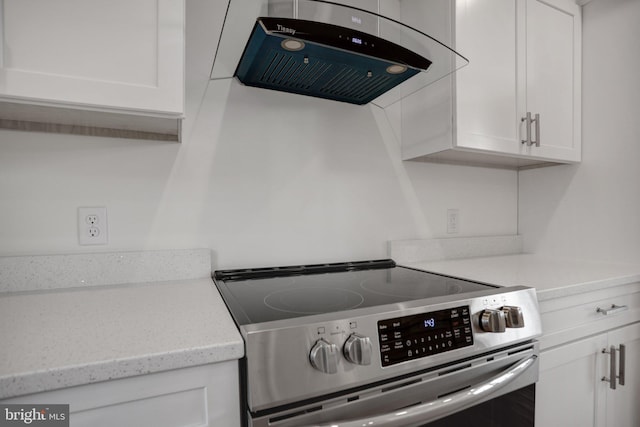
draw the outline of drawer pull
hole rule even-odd
[[[596,311],[603,314],[604,315],[611,315],[619,313],[628,310],[628,306],[624,305],[620,306],[613,304],[612,304],[610,308],[603,309],[599,307],[598,307]]]

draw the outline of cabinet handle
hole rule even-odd
[[[536,139],[535,141],[531,140],[531,145],[535,144],[536,147],[540,147],[540,140],[541,142],[540,135],[540,114],[536,113],[535,118],[530,121],[535,122],[535,127]]]
[[[626,354],[626,347],[624,344],[620,344],[619,349],[619,354],[620,352],[619,358],[620,366],[619,370],[618,383],[622,386],[626,385],[625,384],[625,376]]]
[[[601,381],[610,382],[610,388],[614,390],[616,389],[616,379],[618,379],[618,384],[624,387],[625,383],[626,359],[626,346],[623,344],[621,344],[617,350],[615,346],[611,346],[609,350],[605,349],[607,348],[602,349],[602,353],[606,353],[610,355],[609,377],[602,377]],[[616,375],[616,353],[619,353],[619,370],[618,375]]]
[[[602,314],[605,315],[611,315],[619,313],[628,310],[628,306],[624,305],[620,306],[613,304],[612,304],[610,308],[604,309],[597,307],[597,312]]]
[[[536,147],[540,147],[540,114],[536,113],[534,119],[531,112],[527,112],[525,117],[521,118],[521,122],[526,122],[526,139],[522,140],[521,138],[521,143],[530,146],[535,145]],[[535,126],[536,140],[534,141],[532,137],[532,123],[535,122]]]
[[[609,388],[615,390],[616,388],[616,348],[612,345],[608,351],[606,348],[602,350],[602,353],[608,353],[610,357],[610,364],[609,369],[610,367],[609,377],[602,377],[601,381],[609,382]]]
[[[521,118],[521,122],[526,122],[526,139],[522,140],[521,138],[521,143],[530,146],[532,145],[531,132],[531,123],[532,121],[530,112],[526,112],[526,117]]]

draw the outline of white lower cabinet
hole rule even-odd
[[[636,324],[613,331],[608,334],[608,345],[617,347],[624,344],[626,352],[624,372],[624,385],[618,384],[615,390],[608,388],[606,396],[606,425],[613,427],[625,427],[640,426],[640,322]]]
[[[148,426],[159,427],[205,427],[240,427],[240,421],[238,364],[236,360],[230,361],[91,384],[22,396],[2,401],[2,403],[64,404],[70,404],[70,425],[74,427],[144,427]]]
[[[596,422],[597,413],[603,412],[597,408],[599,402],[596,389],[601,385],[596,377],[599,370],[599,351],[606,346],[606,338],[603,334],[596,337],[559,347],[542,353],[540,363],[540,376],[536,388],[536,410],[535,419],[537,427],[557,426],[570,427],[594,427],[601,424]]]
[[[640,427],[640,283],[615,290],[576,296],[541,303],[544,336],[541,340],[540,377],[536,387],[536,427],[556,426],[571,427]],[[597,311],[598,307],[608,309],[614,304],[621,309],[607,315]],[[611,363],[615,363],[615,390],[611,385]],[[610,348],[615,348],[615,359],[611,357]],[[559,340],[567,342],[558,344]]]

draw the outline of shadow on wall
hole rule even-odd
[[[530,252],[534,253],[549,240],[549,229],[553,224],[558,211],[573,210],[569,215],[578,217],[589,213],[581,212],[572,207],[567,195],[570,194],[570,189],[581,165],[559,165],[536,169],[526,170],[519,172],[518,231],[524,238],[524,252]],[[567,233],[571,233],[570,228],[576,224],[567,224]],[[540,199],[545,201],[539,204]]]
[[[211,82],[210,86],[229,84],[229,96],[224,108],[225,120],[220,125],[215,143],[218,147],[210,170],[208,194],[204,197],[210,202],[203,213],[209,223],[207,230],[212,247],[220,249],[220,263],[236,263],[250,259],[262,264],[271,258],[275,262],[302,262],[385,256],[387,240],[396,234],[416,236],[416,220],[409,214],[402,187],[394,176],[392,165],[372,116],[370,106],[360,106],[243,86],[235,80],[224,82]]]
[[[565,256],[616,262],[621,261],[637,263],[640,258],[640,145],[638,144],[640,105],[640,81],[637,77],[637,70],[640,66],[640,50],[637,45],[640,38],[640,3],[636,0],[591,1],[583,9],[582,127],[583,145],[583,162],[576,166],[565,166],[525,171],[520,174],[520,229],[525,239],[525,249]]]

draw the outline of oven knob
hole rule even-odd
[[[487,332],[505,332],[506,326],[505,313],[501,310],[492,310],[488,309],[483,311],[480,315],[480,325],[481,329]]]
[[[369,365],[371,362],[372,346],[370,338],[354,333],[349,336],[344,345],[343,352],[345,357],[349,362],[360,365]]]
[[[309,357],[311,365],[316,369],[322,372],[332,374],[337,372],[338,354],[338,347],[334,344],[329,343],[323,339],[319,339],[314,345],[311,350]]]
[[[515,306],[505,306],[500,309],[504,312],[505,316],[506,323],[506,327],[511,328],[521,328],[525,326],[523,317],[522,308]]]

